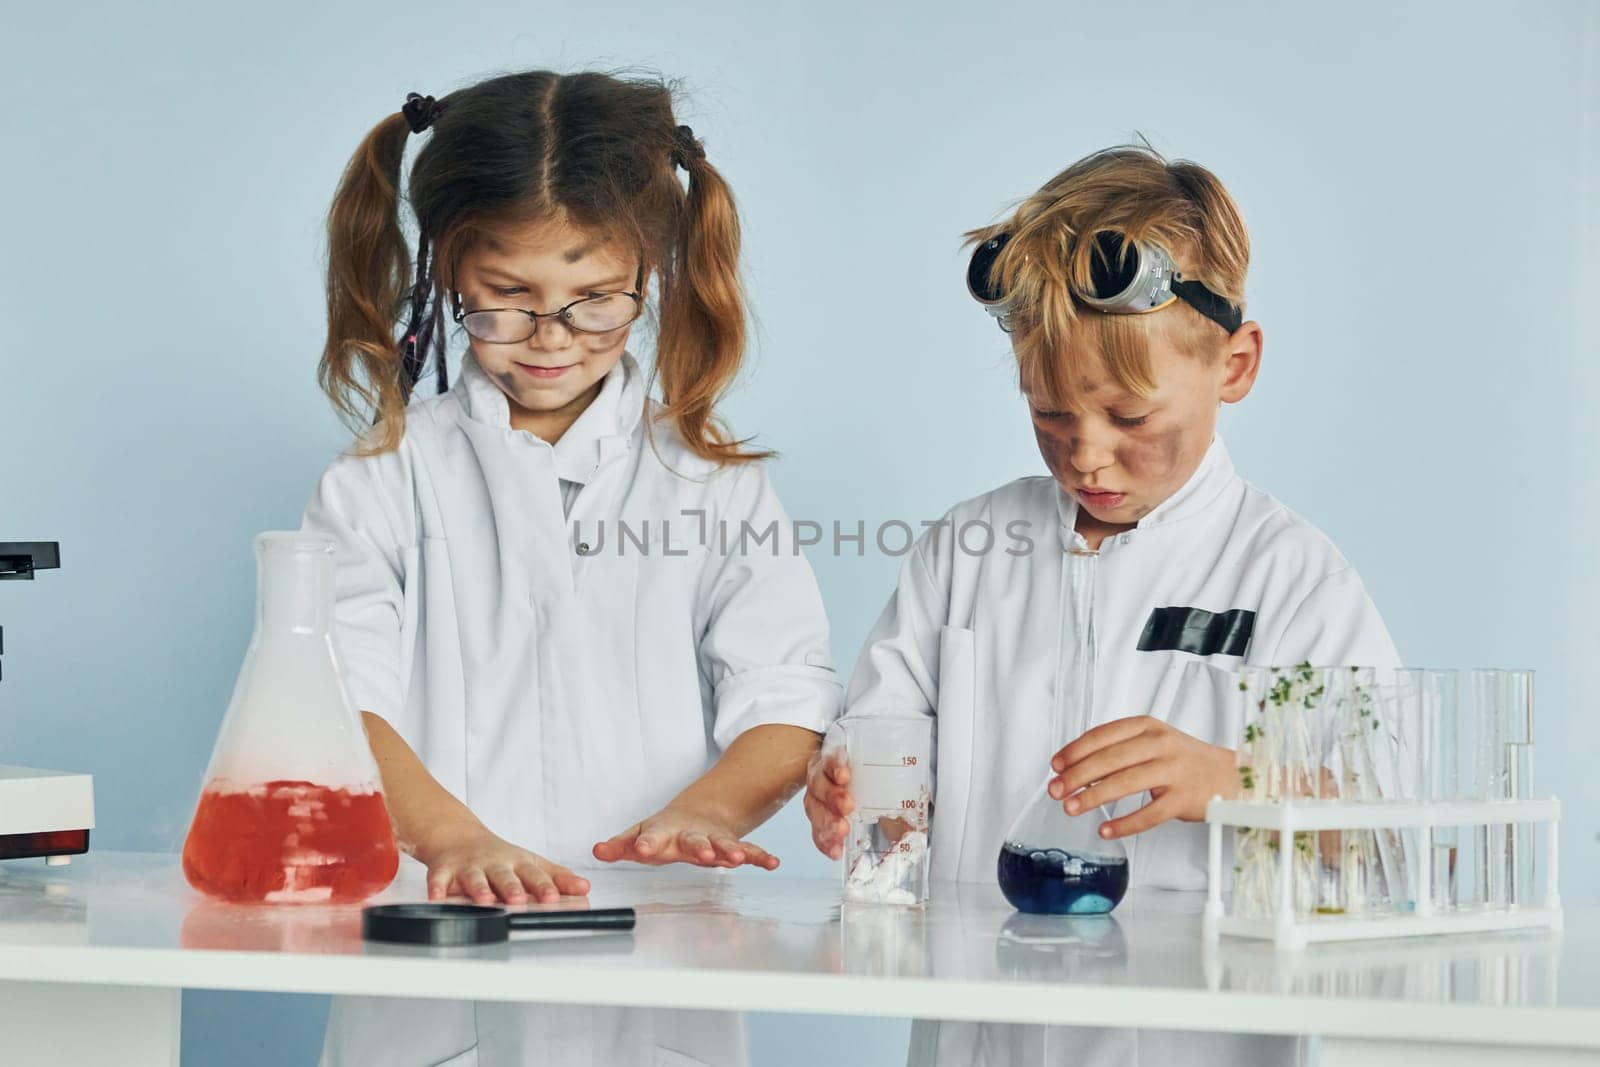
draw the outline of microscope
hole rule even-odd
[[[44,770],[0,764],[0,859],[44,858],[50,866],[65,865],[72,855],[85,854],[94,823],[92,775]],[[0,581],[33,580],[36,571],[59,568],[59,545],[55,542],[0,542]],[[0,629],[0,655],[4,652],[3,633]]]

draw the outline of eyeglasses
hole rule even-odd
[[[477,309],[468,311],[462,307],[459,293],[453,294],[454,306],[453,318],[475,339],[494,344],[509,344],[525,342],[536,334],[539,319],[560,319],[568,329],[578,333],[601,334],[614,331],[630,324],[642,314],[643,271],[641,267],[634,291],[597,293],[570,303],[553,312],[541,313],[519,308]]]

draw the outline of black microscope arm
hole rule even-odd
[[[60,568],[59,542],[0,542],[0,581],[11,580],[33,580],[36,570]],[[0,629],[0,654],[3,654],[3,629]]]
[[[0,542],[0,580],[33,580],[35,570],[54,569],[59,568],[59,544],[55,542]]]

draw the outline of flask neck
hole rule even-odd
[[[1095,659],[1094,606],[1098,561],[1098,552],[1074,547],[1064,555],[1061,587],[1060,635],[1053,733],[1058,748],[1067,745],[1090,728],[1093,712]]]
[[[325,538],[295,534],[261,534],[256,541],[258,568],[258,628],[265,633],[319,635],[328,634],[331,625],[333,543]]]

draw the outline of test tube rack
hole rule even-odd
[[[1214,941],[1222,935],[1271,940],[1281,949],[1301,949],[1311,943],[1536,928],[1561,929],[1562,915],[1558,889],[1560,801],[1550,799],[1368,802],[1304,800],[1290,802],[1226,801],[1215,797],[1208,803],[1206,820],[1209,825],[1208,896],[1203,922],[1206,939]],[[1296,832],[1374,829],[1421,830],[1430,836],[1435,827],[1480,827],[1503,825],[1544,825],[1546,834],[1544,899],[1537,908],[1514,902],[1507,906],[1463,905],[1444,910],[1434,907],[1429,863],[1418,864],[1414,880],[1416,901],[1411,911],[1373,911],[1341,915],[1297,915],[1294,904],[1293,863],[1289,849],[1280,849],[1276,862],[1274,915],[1259,918],[1227,913],[1222,896],[1222,850],[1224,828],[1276,830],[1286,842]]]

